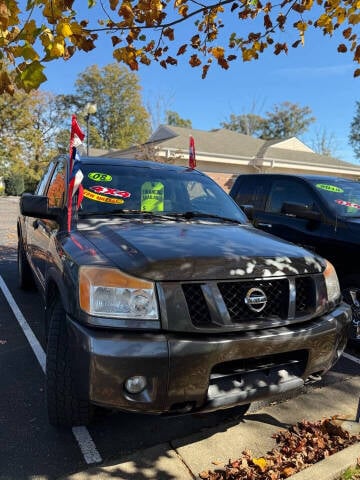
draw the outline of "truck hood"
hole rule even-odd
[[[345,222],[348,223],[353,224],[357,226],[360,226],[360,217],[347,217]]]
[[[81,221],[78,226],[78,232],[115,266],[129,274],[140,278],[161,281],[216,280],[223,279],[248,278],[290,275],[321,272],[324,268],[324,261],[308,251],[256,229],[249,225],[220,224],[211,222],[181,222],[175,221],[157,222],[144,220],[138,221],[121,221],[112,218],[112,222],[93,220]]]

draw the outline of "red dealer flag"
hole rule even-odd
[[[195,149],[195,145],[193,136],[190,135],[189,144],[189,168],[193,169],[196,168],[196,162]]]
[[[79,189],[77,206],[78,208],[82,199],[82,194],[83,192],[81,183],[83,178],[83,175],[81,171],[81,167],[80,158],[77,152],[77,147],[80,146],[85,136],[77,122],[76,116],[72,115],[70,143],[69,170],[69,176],[68,197],[67,201],[68,211],[68,231],[70,231],[71,225],[73,196]]]

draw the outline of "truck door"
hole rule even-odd
[[[287,178],[273,177],[266,202],[264,211],[258,214],[254,219],[255,226],[275,235],[314,251],[321,255],[326,256],[324,252],[324,238],[328,238],[333,235],[334,227],[323,221],[324,216],[320,219],[316,220],[304,218],[282,212],[284,202],[291,202],[305,205],[312,211],[322,214],[321,206],[317,197],[310,187],[303,180],[296,178]]]
[[[31,256],[35,273],[43,287],[45,280],[45,272],[46,266],[49,260],[49,247],[51,235],[57,232],[58,226],[56,221],[38,218],[36,219],[30,218],[29,231],[32,247],[31,252]],[[59,160],[56,165],[47,188],[44,193],[48,198],[49,207],[64,207],[65,181],[66,166],[64,160]]]

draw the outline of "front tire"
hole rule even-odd
[[[81,398],[77,392],[75,380],[73,374],[72,360],[69,345],[65,311],[60,301],[56,300],[51,313],[47,345],[46,370],[46,394],[48,417],[50,424],[57,426],[69,427],[89,424],[92,418],[93,412],[93,407],[87,398]]]

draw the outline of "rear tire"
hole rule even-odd
[[[18,243],[17,256],[18,278],[18,283],[20,288],[24,290],[28,290],[33,289],[35,285],[33,275],[24,250],[21,239],[19,237]]]
[[[50,424],[57,426],[69,427],[89,424],[92,418],[93,412],[93,407],[87,398],[80,398],[77,391],[72,369],[72,360],[69,345],[65,311],[60,301],[56,299],[51,313],[47,345],[46,370],[46,394],[48,417]]]

